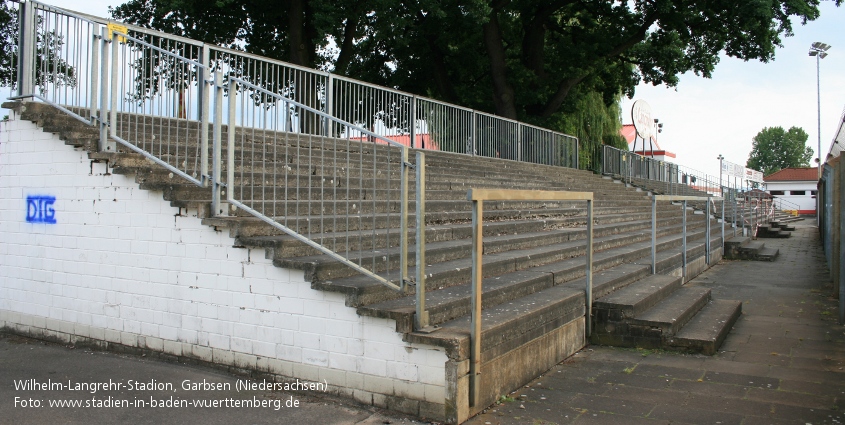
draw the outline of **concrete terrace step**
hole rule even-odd
[[[642,314],[631,319],[631,323],[646,328],[655,329],[659,328],[665,336],[675,335],[710,299],[710,292],[709,288],[685,287],[680,288]]]
[[[348,305],[362,306],[402,297],[400,294],[390,291],[370,279],[360,276],[352,276],[346,278],[323,282],[315,281],[314,286],[327,290],[346,294]],[[506,274],[494,275],[486,279],[520,282],[526,279],[522,272],[530,272],[546,274],[553,277],[555,284],[566,284],[585,275],[584,257],[573,257],[529,268],[520,265],[517,258],[517,268],[504,269]],[[471,262],[467,258],[450,262],[431,265],[427,267],[427,294],[457,285],[465,285],[470,280]],[[623,264],[646,258],[650,255],[650,240],[611,248],[594,254],[594,271],[605,270]],[[676,235],[660,237],[657,244],[659,266],[670,269],[679,267],[682,258],[676,250],[681,244],[680,238]],[[690,242],[688,246],[688,257],[693,258],[703,255],[703,243]],[[512,257],[518,253],[508,252],[488,260],[512,268],[511,261],[501,261],[504,255]],[[690,238],[699,237],[704,233],[690,234]],[[490,270],[485,260],[485,275]],[[411,267],[410,273],[414,276],[415,268]],[[633,267],[651,267],[644,264]]]
[[[698,314],[693,318],[673,337],[669,338],[668,345],[673,349],[710,355],[715,354],[742,313],[742,302],[730,300],[712,300],[704,306]]]
[[[554,243],[534,247],[532,243],[526,243],[527,247],[521,249],[519,244],[502,244],[503,248],[512,246],[520,249],[498,250],[492,242],[485,254],[484,271],[485,277],[515,268],[524,269],[582,255],[584,251],[584,239],[557,241],[551,237],[545,239]],[[471,240],[462,239],[458,241],[439,242],[426,247],[426,260],[434,265],[426,271],[433,274],[428,279],[430,286],[450,286],[454,280],[467,277],[451,276],[444,282],[436,271],[438,262],[460,260],[462,264],[450,264],[442,263],[447,271],[456,270],[463,270],[465,274],[471,267]],[[333,280],[354,275],[354,271],[326,255],[304,257],[274,258],[274,265],[304,270],[313,280]],[[600,251],[619,246],[625,246],[637,241],[650,241],[650,231],[642,229],[607,235],[594,236],[593,251]],[[368,268],[373,271],[380,272],[398,267],[399,248],[382,248],[377,259],[367,260]],[[680,226],[667,226],[659,230],[658,237],[674,234],[680,230]],[[372,257],[367,253],[350,252],[348,258],[356,262]],[[689,228],[689,235],[703,234],[702,226]],[[498,238],[506,240],[517,240],[506,236]],[[533,238],[522,238],[527,241]]]
[[[322,219],[306,216],[278,217],[277,221],[297,232],[314,234],[333,233],[322,237],[347,237],[346,232],[365,230],[374,230],[376,237],[388,228],[396,229],[399,222],[399,215],[376,214],[366,219],[362,216],[353,217],[329,216]],[[519,233],[577,226],[585,226],[587,214],[583,211],[579,214],[530,220],[521,219],[507,220],[489,220],[482,226],[486,234]],[[266,241],[271,244],[276,236],[279,243],[284,243],[285,233],[254,217],[249,216],[205,217],[204,223],[212,226],[230,229],[230,237],[239,238],[270,237]],[[451,222],[445,222],[439,218],[439,214],[426,214],[426,229],[427,235],[434,231],[445,240],[456,238],[467,238],[471,236],[470,216],[463,218],[453,215]],[[646,210],[633,211],[618,210],[594,211],[594,221],[595,225],[614,224],[628,228],[638,228],[643,226],[637,222],[649,221],[652,213]],[[678,224],[681,219],[681,212],[677,210],[670,210],[659,214],[659,223]],[[415,215],[411,213],[408,222],[414,222]]]
[[[537,222],[514,226],[507,221],[490,223],[482,227],[486,237],[491,238],[486,241],[485,252],[495,252],[497,244],[503,244],[513,249],[529,246],[541,246],[555,241],[586,238],[583,218],[573,217],[569,220],[552,220],[548,223]],[[327,241],[339,251],[391,247],[397,246],[399,242],[399,232],[394,228],[378,228],[365,235],[355,232],[333,232],[318,234],[310,234],[311,238],[320,242]],[[320,253],[288,235],[266,236],[240,236],[235,233],[236,241],[239,245],[272,249],[272,258],[279,258],[320,255]],[[468,240],[472,235],[472,227],[470,223],[432,226],[427,226],[426,233],[427,250],[436,250],[437,246],[432,244],[456,240]],[[650,222],[643,219],[636,221],[622,221],[618,215],[609,220],[595,219],[594,233],[596,237],[649,228]],[[659,226],[677,225],[680,221],[680,217],[660,219]],[[408,229],[409,243],[413,244],[416,239],[414,229]],[[306,228],[303,234],[309,234]]]
[[[652,275],[628,286],[603,297],[596,299],[593,306],[597,321],[602,322],[610,320],[615,321],[631,318],[641,314],[681,286],[681,278],[672,276]]]
[[[487,359],[495,358],[570,322],[585,314],[585,300],[583,291],[563,286],[556,286],[526,296],[510,302],[501,304],[484,310],[482,314],[482,358]],[[442,324],[437,331],[430,333],[411,332],[405,334],[404,340],[409,342],[429,344],[446,348],[447,355],[453,359],[460,360],[469,358],[470,334],[470,317],[464,316]]]
[[[725,257],[729,259],[738,260],[774,261],[778,255],[779,249],[766,248],[764,243],[760,241],[753,241],[750,237],[735,236],[725,241]]]

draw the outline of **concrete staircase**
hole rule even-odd
[[[739,236],[735,236],[725,241],[725,258],[733,260],[773,261],[776,259],[779,253],[779,249],[765,247],[764,242],[752,240],[750,237]]]
[[[708,267],[705,261],[705,219],[716,229],[715,220],[668,203],[658,204],[657,275],[650,274],[651,201],[648,193],[578,170],[432,151],[427,151],[426,210],[427,305],[435,332],[414,332],[414,296],[388,289],[239,209],[227,217],[211,216],[210,189],[195,186],[140,155],[119,148],[117,152],[97,153],[97,131],[43,103],[27,103],[22,116],[57,134],[70,145],[88,151],[91,159],[108,162],[113,173],[133,176],[142,189],[158,191],[175,207],[198,209],[205,225],[228,231],[235,246],[263,248],[276,266],[304,270],[312,288],[345,294],[346,304],[360,315],[392,319],[405,340],[444,347],[450,361],[454,392],[464,395],[470,342],[471,204],[465,199],[468,188],[496,188],[589,191],[594,193],[594,317],[585,319],[584,271],[585,209],[583,202],[485,202],[484,247],[482,405],[471,408],[460,405],[450,407],[463,413],[447,412],[446,417],[463,418],[490,404],[499,396],[519,386],[584,346],[583,320],[593,321],[592,343],[714,353],[741,312],[740,302],[711,300],[709,291],[685,285],[681,276],[681,214],[687,214],[687,281]],[[340,164],[332,163],[331,149],[359,150],[362,167],[344,173],[368,176],[379,172],[366,142],[327,140],[319,150],[304,151],[297,142],[298,135],[280,133],[278,144],[288,147],[276,160],[282,164],[297,164],[279,181],[249,181],[253,202],[278,203],[276,220],[285,220],[291,229],[348,247],[354,260],[356,250],[376,248],[384,253],[372,266],[380,274],[396,268],[399,256],[398,239],[385,237],[391,230],[395,236],[398,223],[384,214],[398,207],[380,195],[398,188],[399,178],[388,179],[384,187],[367,187],[368,197],[360,198],[358,188],[350,188],[342,199],[325,199],[316,187],[339,173]],[[372,230],[373,238],[367,242],[344,242],[351,231],[361,229]],[[714,231],[711,240],[713,264],[722,256],[720,234]],[[340,218],[352,203],[366,220]],[[270,195],[281,192],[299,202],[284,204]],[[129,140],[138,140],[141,133],[121,135]],[[21,109],[20,102],[3,106]]]

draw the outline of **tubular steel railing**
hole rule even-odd
[[[682,202],[682,277],[686,282],[687,271],[687,201],[704,201],[706,205],[705,210],[705,260],[707,265],[710,265],[711,245],[711,204],[716,201],[723,201],[722,197],[704,196],[657,195],[652,195],[652,202],[651,245],[651,270],[653,275],[657,273],[656,253],[657,227],[657,201]],[[722,228],[721,230],[723,247],[724,249],[724,220],[722,220]]]
[[[228,110],[227,147],[225,157],[226,177],[214,166],[215,180],[225,182],[226,202],[253,215],[315,249],[395,290],[400,290],[406,276],[402,273],[393,277],[394,265],[407,264],[408,147],[231,75],[227,81]],[[288,132],[284,130],[306,121],[315,123],[326,122],[346,137]],[[222,132],[222,111],[215,110],[214,152],[220,151],[218,134]],[[223,105],[224,87],[218,84],[215,105]],[[399,230],[381,223],[401,222]],[[392,248],[400,248],[399,258],[387,252]],[[342,238],[334,235],[339,229],[345,229]]]
[[[480,370],[481,364],[481,341],[482,331],[481,327],[483,264],[483,201],[587,201],[587,209],[586,225],[587,237],[585,246],[586,268],[585,304],[586,308],[585,323],[585,331],[588,338],[591,334],[592,279],[593,263],[593,192],[542,191],[520,190],[470,189],[467,195],[467,200],[472,202],[472,226],[473,230],[472,261],[472,279],[470,346],[470,406],[477,406],[479,402]]]
[[[50,104],[81,121],[100,127],[100,150],[115,150],[115,142],[199,186],[212,188],[212,214],[224,215],[232,212],[221,204],[228,202],[324,253],[396,290],[414,282],[408,276],[408,216],[409,148],[436,150],[550,165],[578,168],[578,139],[550,130],[351,79],[173,35],[66,10],[33,1],[20,3],[16,87],[19,98],[34,98]],[[401,229],[379,226],[378,220],[392,223],[399,219]],[[319,201],[319,208],[313,211],[306,200]]]
[[[774,208],[783,212],[794,216],[798,216],[801,208],[798,204],[792,202],[776,196],[773,199]]]

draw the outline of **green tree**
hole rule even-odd
[[[685,71],[710,78],[721,53],[746,60],[771,61],[782,37],[792,35],[793,23],[817,19],[819,0],[723,1],[636,0],[629,2],[609,2],[605,0],[406,0],[395,1],[319,0],[131,0],[113,10],[114,17],[129,22],[245,50],[300,65],[310,66],[489,112],[562,131],[569,115],[579,113],[585,101],[598,95],[607,107],[614,105],[620,92],[629,96],[640,81],[675,86]],[[586,134],[595,141],[608,136],[591,129]]]
[[[767,127],[760,131],[753,139],[753,146],[746,167],[762,171],[765,176],[785,168],[796,167],[808,167],[813,156],[814,150],[806,144],[809,135],[800,127],[792,127],[787,131],[779,127]]]
[[[35,78],[34,82],[43,91],[48,83],[60,86],[75,87],[77,83],[76,69],[63,59],[63,49],[67,48],[64,37],[54,31],[45,31],[41,16],[36,18],[35,60]],[[17,7],[13,7],[11,2],[4,1],[0,6],[0,86],[7,87],[16,87],[17,83],[18,47],[18,14]]]

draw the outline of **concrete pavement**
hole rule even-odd
[[[830,297],[831,286],[816,227],[807,220],[798,224],[790,239],[765,239],[766,246],[780,248],[780,256],[774,262],[726,261],[708,270],[689,284],[712,287],[714,298],[743,300],[743,314],[716,356],[687,355],[643,350],[591,346],[556,367],[471,420],[469,424],[755,424],[817,424],[845,422],[845,329],[836,323],[838,301]]]

